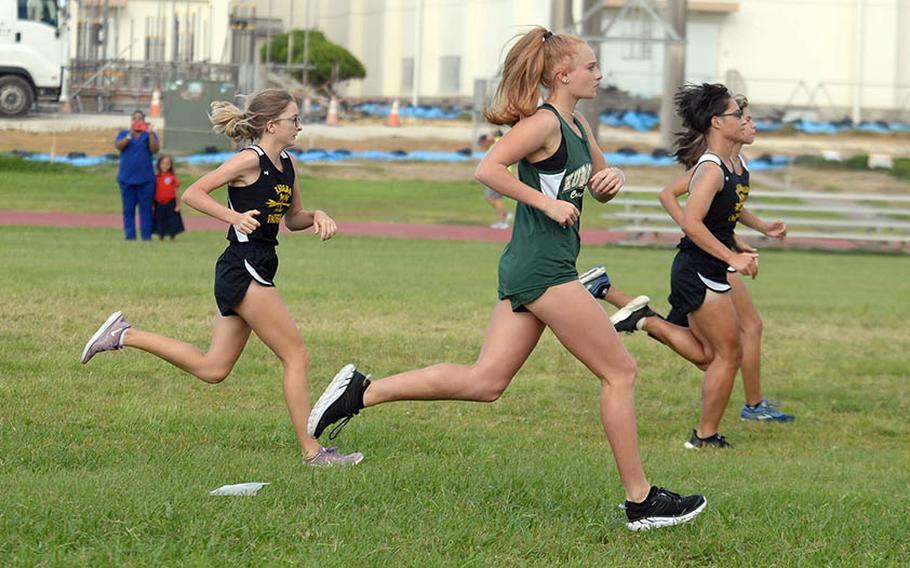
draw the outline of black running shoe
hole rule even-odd
[[[615,312],[610,318],[617,332],[633,332],[639,329],[643,319],[647,317],[655,316],[656,314],[648,305],[650,299],[646,296],[638,296],[627,304]]]
[[[693,430],[692,435],[689,440],[684,445],[685,448],[690,449],[697,449],[706,447],[713,448],[727,448],[732,449],[732,445],[727,442],[725,438],[717,433],[707,438],[699,438],[696,430]]]
[[[684,497],[660,487],[652,486],[646,499],[640,503],[625,501],[625,508],[628,521],[628,528],[633,531],[647,530],[680,524],[690,521],[703,511],[707,502],[705,497],[701,495],[692,495]]]
[[[363,394],[370,382],[369,377],[358,372],[353,364],[348,364],[338,372],[314,406],[308,420],[308,433],[315,438],[319,438],[327,427],[341,420],[344,420],[333,429],[330,435],[330,439],[334,439],[347,422],[363,408]]]

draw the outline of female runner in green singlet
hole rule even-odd
[[[685,497],[650,484],[643,470],[638,447],[634,395],[635,363],[624,347],[605,312],[577,279],[576,262],[579,246],[578,221],[586,188],[601,202],[610,201],[624,183],[621,171],[608,167],[586,121],[574,111],[578,100],[593,98],[602,77],[593,51],[581,38],[536,28],[523,35],[508,53],[494,107],[486,112],[489,122],[514,126],[479,163],[475,176],[482,184],[518,201],[512,238],[502,255],[499,268],[499,301],[495,307],[479,357],[473,365],[439,364],[372,382],[351,364],[341,369],[316,404],[308,420],[309,433],[318,438],[330,424],[338,423],[331,435],[364,408],[391,401],[416,400],[457,400],[492,402],[500,397],[535,347],[545,327],[549,327],[566,348],[601,380],[600,407],[602,420],[626,494],[626,513],[631,531],[688,522],[704,509],[707,500],[699,494]],[[541,84],[548,89],[547,103],[538,108]],[[508,172],[509,165],[518,162],[518,178]]]

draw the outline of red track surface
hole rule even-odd
[[[349,235],[417,239],[497,242],[506,243],[512,232],[473,225],[445,225],[389,223],[369,221],[339,221],[339,235]],[[22,211],[0,210],[0,225],[76,227],[122,228],[122,220],[119,214],[106,214]],[[654,245],[674,245],[680,236],[667,234],[633,238],[624,231],[591,229],[582,231],[582,240],[585,245],[596,245],[615,244],[630,240],[637,244]],[[759,244],[759,248],[803,248],[837,250],[853,250],[864,248],[858,242],[830,240],[789,238],[782,242],[766,241]],[[227,226],[220,221],[206,217],[187,216],[183,219],[187,230],[204,230],[225,231]],[[876,250],[910,252],[910,247],[895,246],[867,247]]]
[[[340,235],[377,236],[383,237],[498,242],[507,242],[511,231],[492,229],[484,226],[466,225],[445,225],[388,223],[368,221],[338,221]],[[0,210],[0,225],[117,228],[123,227],[121,215],[109,214],[11,211]],[[625,237],[625,233],[620,231],[598,230],[582,231],[584,243],[593,245],[619,242]],[[187,230],[209,230],[222,231],[226,230],[226,225],[220,221],[206,217],[185,216],[184,221]]]

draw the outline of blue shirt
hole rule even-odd
[[[131,138],[131,130],[121,130],[116,137],[116,143],[124,138],[130,136],[129,144],[120,152],[120,164],[117,179],[120,184],[139,185],[155,181],[155,174],[152,159],[152,154],[149,148],[149,132],[142,132],[138,139]]]

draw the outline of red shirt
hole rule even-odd
[[[156,175],[156,182],[155,201],[159,204],[166,204],[176,199],[176,190],[180,186],[179,181],[175,174],[171,172]]]

